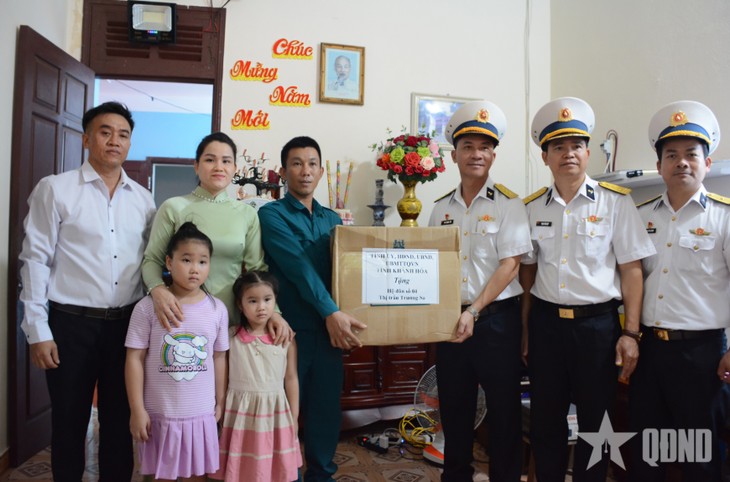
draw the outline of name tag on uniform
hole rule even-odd
[[[441,221],[441,225],[450,225],[454,223],[454,220],[452,219],[446,219]]]
[[[543,227],[547,227],[552,226],[552,222],[550,221],[537,221],[536,224],[536,226]]]
[[[656,232],[656,228],[648,228],[646,229],[647,233],[651,234],[655,234]]]

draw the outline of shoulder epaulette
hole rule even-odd
[[[442,196],[436,199],[434,202],[435,203],[449,196],[451,196],[454,192],[455,194],[456,189],[453,189],[453,190]]]
[[[707,197],[715,201],[726,205],[730,205],[730,198],[713,193],[712,193],[707,192]]]
[[[606,182],[599,182],[598,184],[602,187],[606,189],[623,195],[627,195],[631,193],[631,189]]]
[[[518,197],[518,195],[510,190],[505,186],[503,184],[495,183],[495,187],[501,194],[505,195],[508,199],[513,199]]]
[[[524,204],[526,205],[542,196],[543,195],[548,191],[548,187],[542,187],[542,188],[523,199]]]
[[[641,207],[648,204],[652,203],[662,197],[662,195],[661,194],[654,197],[644,201],[636,205],[637,208]]]

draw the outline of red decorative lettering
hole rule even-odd
[[[311,46],[307,46],[302,42],[298,40],[289,40],[285,38],[281,38],[275,42],[272,48],[272,57],[278,58],[312,59],[313,49]]]
[[[297,86],[290,86],[285,89],[283,86],[277,86],[272,93],[269,98],[270,103],[274,105],[305,106],[310,106],[311,102],[309,94],[298,93]]]
[[[270,128],[270,121],[267,119],[269,114],[260,110],[256,113],[252,110],[239,109],[236,113],[231,122],[231,127],[236,130],[261,130]]]

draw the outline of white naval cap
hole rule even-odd
[[[708,146],[710,155],[716,149],[720,139],[720,129],[718,121],[713,112],[704,104],[694,101],[684,100],[670,103],[654,114],[649,125],[649,138],[651,146],[655,150],[658,143],[666,139],[679,136],[696,138],[705,142]]]
[[[553,100],[544,105],[536,114],[532,122],[531,135],[534,142],[541,147],[549,141],[560,138],[573,136],[584,137],[589,139],[595,124],[595,115],[589,104],[581,99],[573,97],[562,97]]]
[[[506,130],[506,118],[503,111],[496,105],[487,101],[480,100],[467,102],[458,108],[456,112],[452,115],[445,129],[445,137],[452,145],[459,136],[469,134],[480,134],[488,136],[495,140],[495,145],[499,143]]]

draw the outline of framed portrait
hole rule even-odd
[[[435,138],[441,148],[450,150],[454,147],[445,139],[445,129],[449,120],[454,112],[465,102],[478,99],[448,96],[444,96],[416,93],[411,93],[411,133],[425,132],[429,134],[435,132]]]
[[[364,105],[364,81],[365,47],[360,47],[335,44],[321,43],[320,59],[319,102],[360,105]]]

